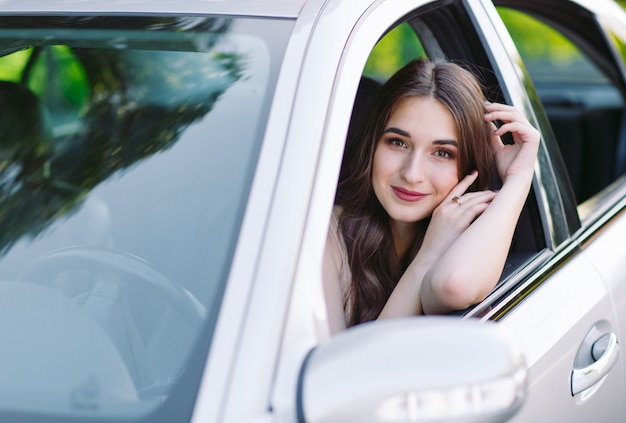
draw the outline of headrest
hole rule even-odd
[[[37,96],[24,85],[9,81],[0,81],[0,149],[18,150],[23,151],[34,148],[38,150],[37,144],[50,142],[51,137],[51,129],[42,104]]]

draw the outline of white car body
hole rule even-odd
[[[258,161],[200,383],[190,420],[195,423],[290,423],[309,421],[405,421],[426,421],[406,411],[411,405],[398,405],[396,411],[408,413],[396,419],[358,413],[387,394],[380,379],[368,379],[368,368],[343,369],[354,381],[337,378],[337,389],[345,389],[345,398],[301,389],[305,379],[312,389],[322,389],[314,371],[319,367],[303,365],[312,350],[354,353],[354,363],[363,363],[379,354],[395,354],[391,346],[401,346],[399,339],[387,349],[374,341],[387,330],[372,324],[362,336],[372,352],[334,347],[354,330],[333,339],[329,332],[321,282],[322,258],[348,127],[360,77],[372,49],[391,26],[411,12],[439,2],[423,0],[258,0],[222,1],[110,0],[105,2],[85,0],[7,0],[0,3],[0,15],[194,16],[215,15],[270,18],[293,22],[262,139]],[[440,378],[460,383],[477,377],[473,371],[493,369],[493,379],[506,374],[527,388],[520,411],[513,400],[503,414],[514,422],[560,421],[575,422],[620,422],[626,419],[626,361],[618,343],[626,337],[626,249],[621,245],[626,236],[626,179],[622,176],[609,188],[577,206],[566,191],[568,179],[553,157],[559,153],[518,52],[492,1],[468,0],[459,3],[467,10],[509,100],[542,130],[543,139],[534,183],[545,246],[518,266],[488,298],[462,317],[445,319],[439,336],[426,328],[430,318],[415,317],[413,329],[397,329],[398,333],[422,335],[424,339],[407,339],[406,349],[415,354],[417,369],[425,375],[419,387],[399,387],[399,392],[426,389]],[[611,1],[576,1],[596,13],[602,25],[613,26],[626,41],[624,13]],[[456,352],[457,363],[424,363],[428,352],[464,346],[475,353]],[[395,366],[381,370],[390,382],[404,383],[401,376],[411,357],[388,358]],[[605,354],[597,360],[590,357],[595,341],[608,334]],[[482,350],[460,336],[466,331],[476,330],[474,343],[484,342]],[[473,316],[499,322],[475,328]],[[516,370],[524,356],[528,382]],[[443,412],[436,421],[460,421]],[[428,374],[426,369],[451,370],[445,375]],[[495,417],[484,411],[474,410],[479,418]],[[572,395],[572,379],[582,391]],[[332,402],[345,400],[345,409]]]

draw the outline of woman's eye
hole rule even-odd
[[[452,154],[449,151],[445,150],[436,150],[435,153],[436,156],[442,158],[452,158]]]
[[[400,139],[396,138],[393,138],[388,141],[390,145],[392,145],[398,147],[406,147],[406,143]]]

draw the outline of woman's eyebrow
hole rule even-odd
[[[405,137],[410,138],[410,133],[399,128],[394,127],[390,127],[390,128],[385,129],[384,133],[394,133]]]
[[[433,144],[440,145],[451,145],[457,147],[458,147],[458,145],[457,141],[453,140],[437,140],[433,141]]]

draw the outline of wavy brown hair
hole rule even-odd
[[[398,103],[408,97],[429,97],[435,99],[449,111],[453,119],[459,143],[458,152],[458,173],[460,177],[476,169],[479,176],[468,191],[483,190],[490,188],[493,172],[493,155],[490,145],[490,126],[484,121],[485,97],[478,81],[471,72],[452,62],[433,62],[426,59],[417,59],[410,62],[392,76],[378,92],[361,126],[350,130],[352,139],[348,140],[335,202],[343,208],[339,220],[339,227],[345,241],[352,278],[345,306],[350,311],[349,326],[377,318],[398,281],[419,250],[430,219],[419,222],[420,229],[412,247],[406,257],[397,257],[391,233],[389,218],[375,195],[372,184],[372,166],[375,149],[389,119]]]

